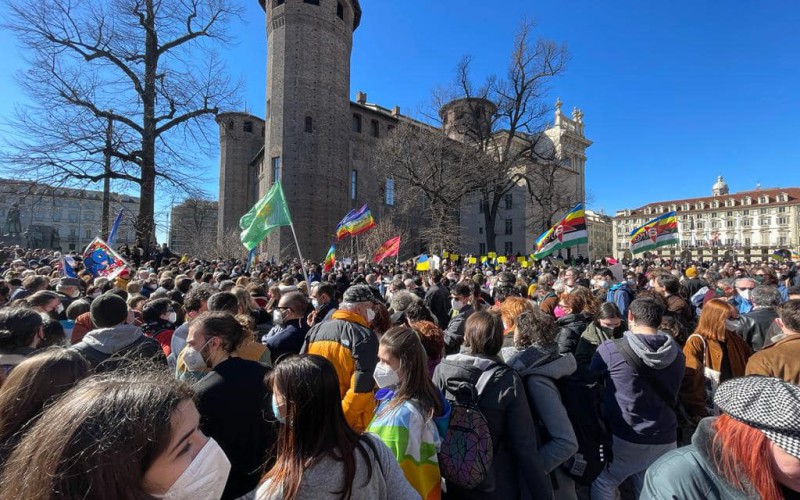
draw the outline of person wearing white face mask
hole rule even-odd
[[[166,298],[161,298],[146,302],[142,310],[142,316],[144,323],[142,327],[143,333],[148,336],[157,340],[162,347],[166,356],[170,356],[171,352],[171,340],[176,328],[176,323],[178,319],[177,309],[181,306]]]
[[[437,455],[426,450],[438,451],[445,436],[450,415],[450,407],[440,390],[434,386],[428,374],[426,353],[417,333],[409,327],[399,326],[390,329],[381,337],[378,356],[379,360],[374,373],[374,378],[380,390],[374,395],[378,403],[374,417],[367,430],[381,438],[393,453],[409,483],[424,498],[435,498],[441,479]]]
[[[378,340],[370,326],[375,317],[373,308],[374,296],[370,288],[365,285],[355,285],[348,288],[343,295],[343,300],[338,310],[334,312],[330,320],[317,324],[307,333],[306,342],[301,352],[319,355],[326,358],[335,366],[339,379],[344,414],[349,424],[358,432],[363,431],[371,420],[375,408],[373,371],[377,362],[378,348]]]
[[[0,499],[49,498],[57,491],[60,498],[160,498],[172,500],[217,499],[221,497],[230,468],[230,462],[218,444],[199,430],[199,414],[192,400],[194,393],[189,387],[158,371],[125,371],[94,376],[83,381],[48,408],[30,429],[9,458],[0,481]]]
[[[235,499],[251,493],[256,487],[262,474],[268,451],[274,443],[274,437],[263,413],[267,393],[263,381],[268,368],[257,362],[244,359],[237,355],[236,350],[245,340],[249,334],[232,314],[221,312],[207,312],[194,319],[190,325],[187,343],[182,355],[184,361],[190,370],[197,370],[199,365],[205,365],[213,369],[205,377],[194,385],[198,410],[202,416],[201,428],[204,433],[217,441],[231,461],[232,468],[221,499]],[[197,498],[207,498],[203,495]]]

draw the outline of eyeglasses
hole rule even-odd
[[[752,290],[755,288],[753,287],[737,287],[737,290],[743,291],[746,290]]]

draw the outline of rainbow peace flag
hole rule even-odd
[[[630,236],[631,253],[635,254],[646,251],[655,249],[662,246],[677,244],[679,243],[678,224],[676,214],[673,210],[649,221],[642,226],[631,231]]]
[[[340,222],[337,226],[336,232],[337,240],[340,240],[348,235],[352,236],[356,236],[375,226],[375,222],[366,203],[357,211],[351,210]]]
[[[323,269],[325,272],[329,272],[333,269],[335,261],[335,246],[331,245],[327,253],[323,263]]]
[[[565,215],[565,217],[537,238],[535,242],[534,259],[541,259],[560,249],[575,246],[584,243],[588,243],[588,232],[585,220],[585,215],[583,204],[579,203]]]

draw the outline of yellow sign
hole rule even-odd
[[[460,255],[458,254],[450,254],[449,256],[451,261],[457,261],[460,257]]]
[[[481,263],[486,263],[488,259],[487,256],[481,256]]]
[[[494,252],[490,252],[489,251],[488,256],[491,259],[495,259],[497,256],[498,255]]]
[[[477,258],[475,257],[470,257],[468,263],[471,264],[476,264],[477,262]]]
[[[497,262],[501,264],[507,262],[507,258],[504,256],[500,256],[498,257],[497,258]]]
[[[523,260],[521,263],[521,267],[524,268],[530,267],[527,261]]]
[[[526,261],[526,258],[523,256],[519,256],[516,258],[517,262],[521,263]]]
[[[450,254],[446,251],[445,250],[442,254],[442,258],[445,259],[447,259],[449,255]]]

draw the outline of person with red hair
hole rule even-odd
[[[689,336],[683,349],[686,360],[686,366],[680,392],[680,398],[688,414],[696,422],[713,413],[713,403],[710,398],[714,394],[707,394],[707,383],[706,378],[712,375],[718,378],[717,383],[745,375],[747,361],[753,353],[742,337],[736,333],[738,314],[733,306],[722,299],[713,299],[704,306],[698,325],[693,334]]]
[[[749,376],[731,380],[720,385],[715,394],[714,403],[724,412],[721,416],[703,419],[692,439],[692,444],[672,451],[664,455],[647,470],[640,500],[675,499],[733,500],[759,498],[763,500],[800,498],[800,387],[775,378]]]

